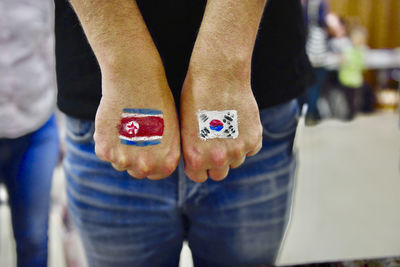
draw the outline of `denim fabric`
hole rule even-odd
[[[9,195],[9,204],[11,211],[13,228],[17,251],[17,263],[19,267],[38,267],[47,266],[48,244],[48,218],[50,198],[50,191],[53,172],[57,162],[59,145],[59,140],[57,126],[54,114],[43,127],[32,133],[16,139],[0,139],[0,181],[5,184]]]
[[[320,119],[320,115],[321,115],[318,108],[318,99],[320,98],[327,73],[326,69],[320,67],[318,68],[314,68],[314,73],[316,80],[315,82],[312,86],[307,89],[306,94],[306,100],[308,105],[308,109],[307,114],[311,115],[312,117],[316,119]]]
[[[298,112],[298,103],[294,100],[279,106],[261,111],[261,118],[264,129],[262,150],[255,157],[249,157],[241,167],[230,171],[228,177],[219,183],[209,179],[203,184],[193,182],[185,176],[182,160],[175,172],[168,178],[158,181],[132,179],[126,172],[116,172],[109,163],[100,161],[94,154],[94,143],[93,138],[94,122],[67,118],[67,151],[65,163],[69,207],[74,221],[81,235],[90,266],[177,266],[183,239],[188,240],[196,266],[244,266],[262,264],[273,264],[283,236],[290,211],[295,165],[295,156],[291,153],[297,124]]]

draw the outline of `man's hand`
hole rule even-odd
[[[135,1],[129,0],[100,1],[94,0],[70,0],[73,7],[79,18],[91,46],[97,58],[102,74],[102,99],[97,111],[95,125],[95,147],[96,153],[100,159],[111,162],[116,170],[127,170],[130,175],[137,178],[143,178],[158,179],[166,177],[174,171],[180,158],[179,130],[174,101],[166,79],[161,59]],[[121,115],[124,108],[137,109],[155,109],[163,112],[164,120],[164,132],[162,137],[161,144],[143,147],[121,144],[119,137],[119,126],[121,122]]]
[[[173,98],[171,94],[164,73],[158,76],[151,76],[145,81],[126,70],[126,77],[125,72],[111,73],[103,73],[102,83],[103,89],[103,95],[96,115],[94,141],[95,139],[95,150],[98,157],[105,161],[111,162],[114,168],[119,171],[123,171],[127,170],[130,175],[136,178],[162,179],[168,176],[175,170],[180,158],[180,146],[178,121]],[[132,145],[128,145],[120,143],[118,125],[120,124],[122,111],[125,108],[147,108],[159,110],[163,111],[164,127],[164,131],[160,144],[153,145],[142,147]]]
[[[185,172],[191,179],[197,182],[203,182],[209,177],[214,180],[222,180],[227,176],[229,169],[239,167],[244,161],[246,156],[250,156],[255,154],[261,149],[262,143],[262,128],[260,120],[258,107],[251,90],[249,81],[244,83],[234,77],[216,75],[205,78],[199,78],[189,72],[185,82],[181,97],[181,125],[182,145],[185,164]],[[199,110],[237,110],[239,134],[236,139],[227,138],[221,139],[222,138],[204,140],[200,139],[196,112]]]
[[[246,156],[255,155],[262,147],[262,131],[257,104],[252,93],[250,79],[251,59],[260,20],[267,0],[208,0],[205,12],[192,54],[187,75],[184,84],[181,97],[181,124],[182,146],[185,163],[185,172],[193,181],[202,182],[209,177],[215,180],[222,180],[227,176],[229,169],[240,166],[244,161]],[[237,110],[239,134],[236,139],[223,138],[204,140],[200,139],[198,121],[196,114],[200,110],[216,111],[229,110]]]

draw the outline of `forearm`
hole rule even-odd
[[[73,7],[79,18],[86,35],[99,63],[102,72],[111,70],[116,73],[121,72],[122,74],[126,68],[132,73],[147,73],[162,72],[162,63],[157,50],[149,33],[136,2],[132,0],[115,0],[111,1],[105,0],[70,0]]]
[[[250,75],[251,59],[260,21],[267,1],[265,0],[228,0],[224,1],[216,0],[208,0],[206,9],[193,52],[191,61],[192,65],[203,65],[204,68],[209,68],[210,71],[215,72],[216,65],[222,71],[232,71],[231,67],[239,69],[233,71],[237,71],[242,74],[248,76]],[[201,72],[208,71],[202,68]],[[208,61],[207,65],[202,63]]]

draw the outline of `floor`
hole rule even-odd
[[[287,230],[277,262],[278,265],[290,265],[303,263],[400,256],[400,174],[400,143],[398,114],[391,112],[382,112],[371,115],[357,117],[352,123],[346,123],[335,120],[327,120],[313,127],[306,127],[301,119],[296,140],[299,162],[291,221]],[[63,203],[65,199],[62,169],[57,169],[53,185],[53,203],[50,218],[50,267],[62,267],[66,266],[85,267],[79,260],[83,255],[76,234],[66,231],[62,225]],[[7,205],[2,204],[0,208],[0,267],[15,267],[14,247],[10,225],[10,217]],[[181,267],[192,267],[189,248],[185,245],[182,251]],[[0,199],[6,199],[5,189],[0,189]],[[66,265],[65,258],[71,259]]]
[[[351,123],[346,123],[335,120],[326,121],[314,127],[305,127],[301,120],[296,142],[299,153],[299,166],[291,221],[277,263],[283,265],[338,260],[373,258],[400,255],[400,174],[400,153],[399,116],[391,111],[367,116],[361,116]]]

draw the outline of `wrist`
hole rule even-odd
[[[115,58],[111,61],[100,63],[100,65],[102,76],[102,90],[103,96],[107,95],[111,93],[134,94],[135,97],[142,98],[143,95],[147,95],[154,94],[156,90],[157,92],[170,91],[161,60],[156,60],[158,59],[150,56],[147,60],[143,58],[133,58],[128,55],[125,57]]]
[[[252,53],[253,48],[248,48],[243,45],[241,46],[237,44],[224,44],[223,40],[214,40],[212,36],[205,36],[204,34],[198,36],[197,40],[192,53],[189,68],[192,74],[197,77],[205,75],[208,76],[233,79],[245,82],[250,80]]]
[[[251,59],[241,57],[233,56],[229,56],[225,54],[217,56],[210,56],[210,54],[205,54],[197,53],[196,55],[192,55],[188,70],[188,75],[194,79],[199,80],[208,80],[219,81],[224,84],[229,83],[238,83],[244,86],[250,85],[251,73]]]
[[[157,50],[150,48],[143,48],[139,49],[136,47],[123,47],[121,46],[115,49],[106,49],[102,50],[102,53],[97,53],[96,56],[102,73],[118,73],[123,74],[127,72],[131,75],[137,73],[143,73],[143,74],[147,72],[151,73],[163,70],[163,65]]]

